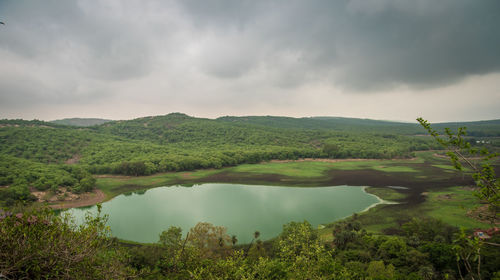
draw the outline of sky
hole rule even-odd
[[[500,1],[496,0],[286,0],[279,1],[239,0],[100,0],[92,1],[64,0],[0,0],[0,44],[0,118],[15,118],[49,120],[73,117],[93,117],[111,119],[124,119],[181,112],[192,116],[214,118],[221,116],[267,115],[300,117],[317,116],[338,116],[414,122],[415,118],[422,117],[432,122],[500,119]]]

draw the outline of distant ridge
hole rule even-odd
[[[90,126],[99,125],[112,121],[113,120],[94,118],[67,118],[63,119],[57,120],[50,121],[50,122],[55,124],[73,126],[86,127]]]
[[[96,118],[67,118],[59,120],[49,121],[53,124],[81,127],[97,126],[105,124],[108,127],[114,127],[118,125],[120,128],[141,126],[143,130],[148,125],[153,127],[166,125],[171,127],[188,122],[206,122],[212,124],[218,123],[225,124],[223,123],[239,126],[267,127],[277,129],[302,129],[348,131],[357,131],[404,134],[408,135],[423,134],[425,132],[418,123],[403,122],[384,120],[378,120],[363,118],[355,118],[322,116],[306,117],[298,118],[282,116],[225,116],[213,119],[199,118],[177,112],[164,115],[142,117],[130,120],[120,120],[116,121],[112,120]],[[500,119],[493,120],[458,122],[434,123],[433,125],[436,129],[443,130],[446,126],[455,131],[458,127],[467,127],[468,135],[473,136],[500,136]]]

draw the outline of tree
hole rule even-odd
[[[386,266],[382,260],[378,261],[371,261],[368,266],[367,271],[368,276],[372,279],[375,280],[387,280],[394,279],[394,265],[390,264]]]
[[[500,153],[495,153],[489,152],[486,148],[480,149],[474,148],[470,143],[465,140],[466,132],[466,127],[460,127],[455,134],[448,128],[445,129],[445,137],[440,136],[438,132],[432,128],[430,123],[422,118],[416,119],[429,133],[439,143],[448,150],[446,153],[449,157],[454,167],[458,170],[463,170],[464,164],[473,170],[472,178],[473,177],[479,189],[476,194],[479,198],[484,200],[489,204],[489,208],[493,214],[491,219],[497,219],[500,208],[500,181],[496,176],[494,169],[490,162],[494,158],[498,157]],[[479,156],[479,162],[472,159]]]
[[[325,143],[323,147],[323,151],[328,157],[335,158],[339,153],[340,149],[339,145],[332,143]]]
[[[159,243],[166,248],[170,250],[176,250],[180,249],[182,240],[182,230],[180,227],[170,226],[168,230],[162,232],[159,236]]]
[[[309,222],[305,221],[301,223],[297,222],[291,222],[283,226],[283,230],[276,242],[278,252],[278,256],[280,260],[286,268],[289,279],[319,279],[324,275],[333,274],[339,270],[331,254],[320,241],[315,230],[314,230]]]
[[[421,118],[416,119],[429,133],[439,143],[448,150],[446,152],[456,170],[463,170],[463,163],[474,171],[472,175],[479,189],[476,193],[477,196],[488,203],[490,211],[493,213],[491,222],[494,223],[498,216],[500,208],[500,181],[496,176],[494,169],[490,162],[493,158],[498,157],[499,153],[491,153],[485,148],[478,150],[465,140],[466,132],[466,127],[460,127],[455,134],[448,127],[445,130],[446,137],[441,137],[436,130],[432,128],[429,122]],[[484,243],[479,238],[475,237],[471,239],[462,228],[453,241],[453,249],[456,255],[457,268],[461,279],[464,279],[464,272],[467,272],[466,277],[473,279],[481,279],[481,249]],[[473,157],[480,157],[479,163],[474,160]],[[485,243],[490,245],[499,246],[497,243]]]
[[[187,240],[188,244],[200,250],[202,257],[209,258],[225,255],[229,252],[230,246],[232,243],[232,239],[227,233],[227,229],[222,226],[215,226],[210,223],[203,222],[199,222],[194,227],[190,229],[189,235],[187,236]]]
[[[443,239],[447,242],[451,242],[454,233],[458,231],[458,228],[445,224],[443,221],[430,217],[426,217],[422,218],[414,218],[401,226],[407,236],[416,238],[418,241],[425,242],[423,241],[429,242],[434,241],[439,238]]]
[[[15,214],[6,212],[0,214],[0,274],[7,279],[122,279],[134,274],[125,267],[125,259],[121,251],[114,248],[112,239],[109,238],[109,230],[105,227],[106,217],[87,215],[85,223],[77,227],[72,222],[69,217],[65,215],[59,216],[49,209],[26,211]]]

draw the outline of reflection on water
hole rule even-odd
[[[300,221],[307,220],[315,226],[345,217],[355,212],[359,212],[380,201],[377,197],[364,192],[363,187],[344,186],[299,188],[293,187],[258,186],[232,184],[203,184],[190,187],[175,186],[167,187],[161,187],[139,192],[122,195],[102,204],[102,212],[109,215],[108,223],[114,236],[124,239],[142,242],[156,242],[161,231],[166,229],[170,226],[177,226],[182,228],[184,234],[198,222],[206,222],[227,227],[229,234],[237,235],[238,239],[241,243],[249,242],[256,230],[260,230],[262,239],[268,239],[276,236],[282,231],[282,225],[291,221]],[[96,206],[84,209],[74,209],[68,210],[76,217],[77,221],[81,221],[86,211],[96,212]]]

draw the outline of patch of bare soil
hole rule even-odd
[[[185,173],[181,173],[180,176],[181,178],[186,179],[191,179],[193,178],[192,173],[193,172],[183,172]]]
[[[74,164],[78,163],[81,157],[81,156],[77,154],[75,155],[71,158],[65,161],[66,164]]]
[[[60,188],[57,193],[53,193],[52,191],[41,191],[37,190],[34,188],[30,188],[30,192],[37,198],[39,202],[48,202],[67,201],[71,201],[79,199],[79,195],[75,194],[71,192],[65,188]]]
[[[442,194],[444,195],[439,195],[437,196],[437,200],[448,200],[448,201],[453,199],[453,194]]]
[[[93,205],[102,202],[106,199],[106,195],[100,190],[97,189],[92,192],[91,192],[80,194],[72,200],[67,200],[58,202],[54,204],[48,206],[54,209],[63,209],[80,207]]]
[[[500,225],[500,219],[499,217],[495,215],[495,213],[489,210],[488,205],[483,205],[467,212],[467,216],[468,216],[478,221],[485,223],[492,223],[496,225]]]
[[[94,175],[95,178],[108,178],[123,179],[127,179],[132,178],[132,176],[120,175],[115,175],[104,174],[100,175]]]

